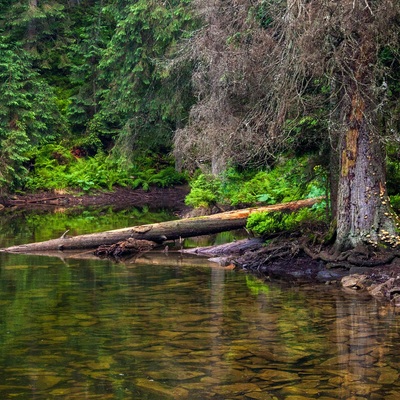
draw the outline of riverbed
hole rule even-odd
[[[9,399],[222,399],[279,399],[292,400],[315,399],[400,399],[400,350],[398,345],[400,333],[400,316],[397,310],[368,297],[348,293],[339,288],[324,285],[292,287],[263,281],[249,274],[220,267],[201,258],[173,252],[157,253],[119,262],[85,256],[76,258],[61,254],[57,257],[17,255],[0,253],[0,398]],[[1,211],[0,216],[0,247],[54,238],[67,232],[73,235],[167,220],[175,217],[167,210],[151,210],[144,208],[115,211],[111,208],[92,209],[15,212]],[[223,236],[187,241],[186,246],[203,245],[233,239]]]

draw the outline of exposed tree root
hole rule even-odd
[[[335,284],[347,291],[362,293],[366,293],[379,300],[400,306],[400,252],[396,250],[377,251],[373,248],[361,246],[355,249],[340,253],[330,253],[328,249],[314,243],[309,244],[306,240],[297,236],[281,236],[276,238],[267,244],[255,239],[239,241],[238,242],[189,251],[196,254],[211,256],[224,256],[224,262],[233,263],[237,268],[255,273],[264,279],[300,284]]]
[[[389,264],[396,258],[400,258],[400,252],[394,249],[390,249],[385,251],[383,250],[377,253],[376,250],[368,246],[359,246],[353,249],[340,253],[335,253],[331,254],[327,251],[313,252],[306,244],[302,244],[301,249],[310,257],[314,260],[321,260],[335,267],[343,265],[349,268],[352,266],[369,267],[375,267]]]

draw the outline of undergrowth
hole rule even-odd
[[[271,213],[263,212],[251,214],[247,221],[246,229],[258,235],[268,235],[279,232],[300,230],[303,225],[307,227],[311,225],[326,221],[325,205],[320,203],[310,208],[304,208],[294,212],[289,213],[279,212]]]
[[[319,165],[311,165],[308,156],[298,158],[283,159],[272,169],[263,171],[239,172],[233,168],[228,169],[225,173],[218,177],[201,173],[191,181],[191,191],[186,198],[186,204],[195,207],[207,207],[217,203],[234,206],[245,206],[259,203],[266,204],[272,204],[326,195],[326,171]]]
[[[76,152],[59,145],[51,144],[35,150],[28,154],[30,171],[25,180],[24,190],[29,191],[64,189],[77,189],[86,193],[95,190],[111,190],[117,186],[135,189],[140,187],[147,190],[152,186],[166,187],[184,183],[186,179],[185,175],[176,171],[173,165],[173,161],[167,157],[151,154],[144,155],[133,164],[128,165],[103,153],[99,153],[92,157],[86,156],[76,156]]]
[[[326,194],[327,174],[322,166],[314,163],[311,157],[304,156],[299,158],[282,159],[273,169],[267,170],[242,173],[232,168],[228,169],[223,175],[217,177],[200,173],[191,183],[191,191],[186,198],[186,204],[195,207],[209,207],[217,203],[237,207],[256,205],[267,205],[322,196]],[[321,202],[310,208],[306,208],[292,213],[255,213],[250,216],[247,223],[247,228],[256,234],[261,235],[282,231],[287,231],[298,229],[304,223],[318,222],[326,219],[326,202]]]
[[[328,173],[322,165],[315,162],[318,158],[308,155],[296,158],[282,157],[275,167],[269,170],[239,172],[233,168],[228,169],[224,174],[217,176],[200,173],[191,181],[191,191],[186,198],[186,204],[195,207],[210,207],[216,204],[227,205],[235,207],[242,207],[258,205],[269,205],[309,198],[313,198],[326,195],[328,190],[327,183],[327,177]],[[248,218],[247,229],[258,235],[266,235],[283,231],[301,230],[303,226],[327,222],[327,203],[323,201],[309,208],[305,208],[295,212],[287,213],[254,213]],[[398,191],[400,180],[400,163],[393,157],[387,159],[388,176],[387,185],[393,211],[400,214],[400,195]]]

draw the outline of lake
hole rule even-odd
[[[0,253],[0,399],[200,399],[283,399],[288,400],[323,399],[400,399],[400,316],[397,310],[370,298],[345,292],[331,286],[290,288],[282,284],[265,282],[249,274],[222,269],[204,259],[173,253],[147,254],[137,260],[118,262],[93,258],[89,255],[85,258],[33,256]],[[171,219],[173,215],[165,210],[136,209],[117,211],[106,209],[57,210],[53,212],[0,211],[0,247],[60,237],[67,230],[73,235]],[[229,234],[211,238],[213,242],[229,240]],[[209,238],[199,241],[207,245]]]

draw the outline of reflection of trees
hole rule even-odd
[[[222,269],[164,267],[132,264],[128,266],[101,261],[70,260],[68,266],[50,258],[31,258],[18,255],[0,271],[1,303],[5,311],[0,320],[0,358],[13,382],[28,390],[28,378],[39,396],[54,387],[56,391],[74,387],[77,393],[113,393],[115,399],[134,394],[142,398],[164,398],[179,393],[180,398],[220,398],[243,399],[243,393],[252,393],[254,399],[261,393],[275,395],[279,398],[298,396],[309,399],[321,397],[351,399],[354,393],[369,398],[387,394],[383,391],[396,384],[398,363],[395,359],[399,334],[395,322],[397,317],[389,312],[384,314],[378,304],[355,297],[349,299],[335,292],[330,294],[304,288],[296,290],[266,284],[251,276],[246,276]],[[36,266],[27,264],[36,259],[40,260]]]
[[[114,210],[112,206],[88,208],[83,209],[76,207],[63,209],[45,207],[41,210],[13,210],[12,213],[3,212],[1,216],[0,231],[0,248],[7,247],[11,245],[47,240],[59,237],[67,230],[69,230],[69,235],[74,235],[127,227],[127,219],[135,225],[139,225],[153,221],[168,221],[177,217],[167,210],[158,210],[160,211],[149,210],[147,207],[139,208],[132,207],[128,209],[118,210]]]
[[[0,320],[0,362],[3,372],[3,384],[1,392],[4,396],[8,389],[14,393],[17,387],[20,393],[40,394],[56,385],[65,385],[67,380],[86,372],[88,381],[92,379],[90,361],[92,361],[95,373],[106,365],[102,347],[103,339],[93,335],[92,325],[99,321],[95,319],[95,299],[90,300],[91,292],[90,287],[96,284],[96,269],[91,268],[91,262],[80,263],[78,268],[47,258],[10,255],[6,264],[0,270],[0,282],[2,313]],[[82,308],[83,304],[90,304],[90,309]],[[97,270],[100,262],[96,262]]]
[[[378,304],[369,298],[354,297],[349,298],[338,293],[332,292],[336,302],[328,295],[321,296],[312,291],[287,289],[284,295],[278,293],[272,286],[265,290],[250,277],[252,293],[257,293],[260,306],[259,313],[252,313],[252,321],[258,321],[257,338],[253,348],[248,348],[254,355],[245,362],[237,361],[252,369],[252,363],[260,368],[255,378],[267,378],[266,371],[272,376],[272,372],[296,372],[299,379],[282,383],[280,393],[302,396],[306,398],[318,398],[325,395],[331,398],[351,399],[357,395],[367,399],[373,396],[386,396],[398,379],[400,363],[396,361],[397,353],[398,333],[393,310]],[[283,375],[276,375],[271,381],[259,382],[260,387],[268,388],[278,384]],[[254,337],[249,329],[249,338]],[[261,370],[263,359],[266,365]],[[259,351],[254,348],[258,343]]]
[[[331,379],[339,386],[340,398],[348,399],[356,395],[369,397],[375,392],[381,389],[381,384],[391,384],[397,381],[398,372],[387,364],[387,329],[393,321],[393,315],[388,309],[369,299],[363,302],[356,298],[345,302],[341,299],[337,303],[337,316],[331,340],[336,343],[337,351],[337,356],[325,363],[336,377]]]

